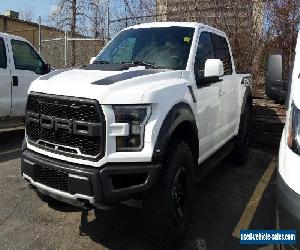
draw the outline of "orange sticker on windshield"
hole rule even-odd
[[[190,41],[190,37],[184,37],[184,42],[189,43]]]

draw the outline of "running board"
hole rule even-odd
[[[217,165],[223,160],[230,154],[234,147],[234,145],[232,141],[229,141],[229,142],[207,159],[207,160],[200,164],[196,170],[196,182],[198,182],[203,178]]]

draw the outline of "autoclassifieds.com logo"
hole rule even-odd
[[[240,244],[292,244],[296,244],[296,230],[241,230],[240,233]]]

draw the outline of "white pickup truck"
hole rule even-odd
[[[42,58],[29,42],[20,37],[9,35],[4,33],[0,33],[0,130],[17,126],[24,125],[24,120],[27,97],[27,92],[31,82],[41,75],[49,73],[50,67]]]
[[[26,115],[26,137],[23,144],[22,163],[22,175],[43,199],[50,197],[76,205],[88,207],[100,207],[131,199],[143,199],[145,228],[152,241],[162,247],[174,247],[180,244],[186,231],[191,211],[193,189],[195,181],[231,152],[236,163],[243,164],[247,161],[249,148],[248,127],[252,104],[251,75],[237,74],[226,34],[214,28],[199,23],[167,22],[143,24],[127,28],[119,33],[98,55],[92,63],[81,69],[54,71],[34,81],[30,87]]]

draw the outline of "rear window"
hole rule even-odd
[[[5,44],[3,38],[0,38],[0,68],[7,68],[7,60],[6,49]]]

